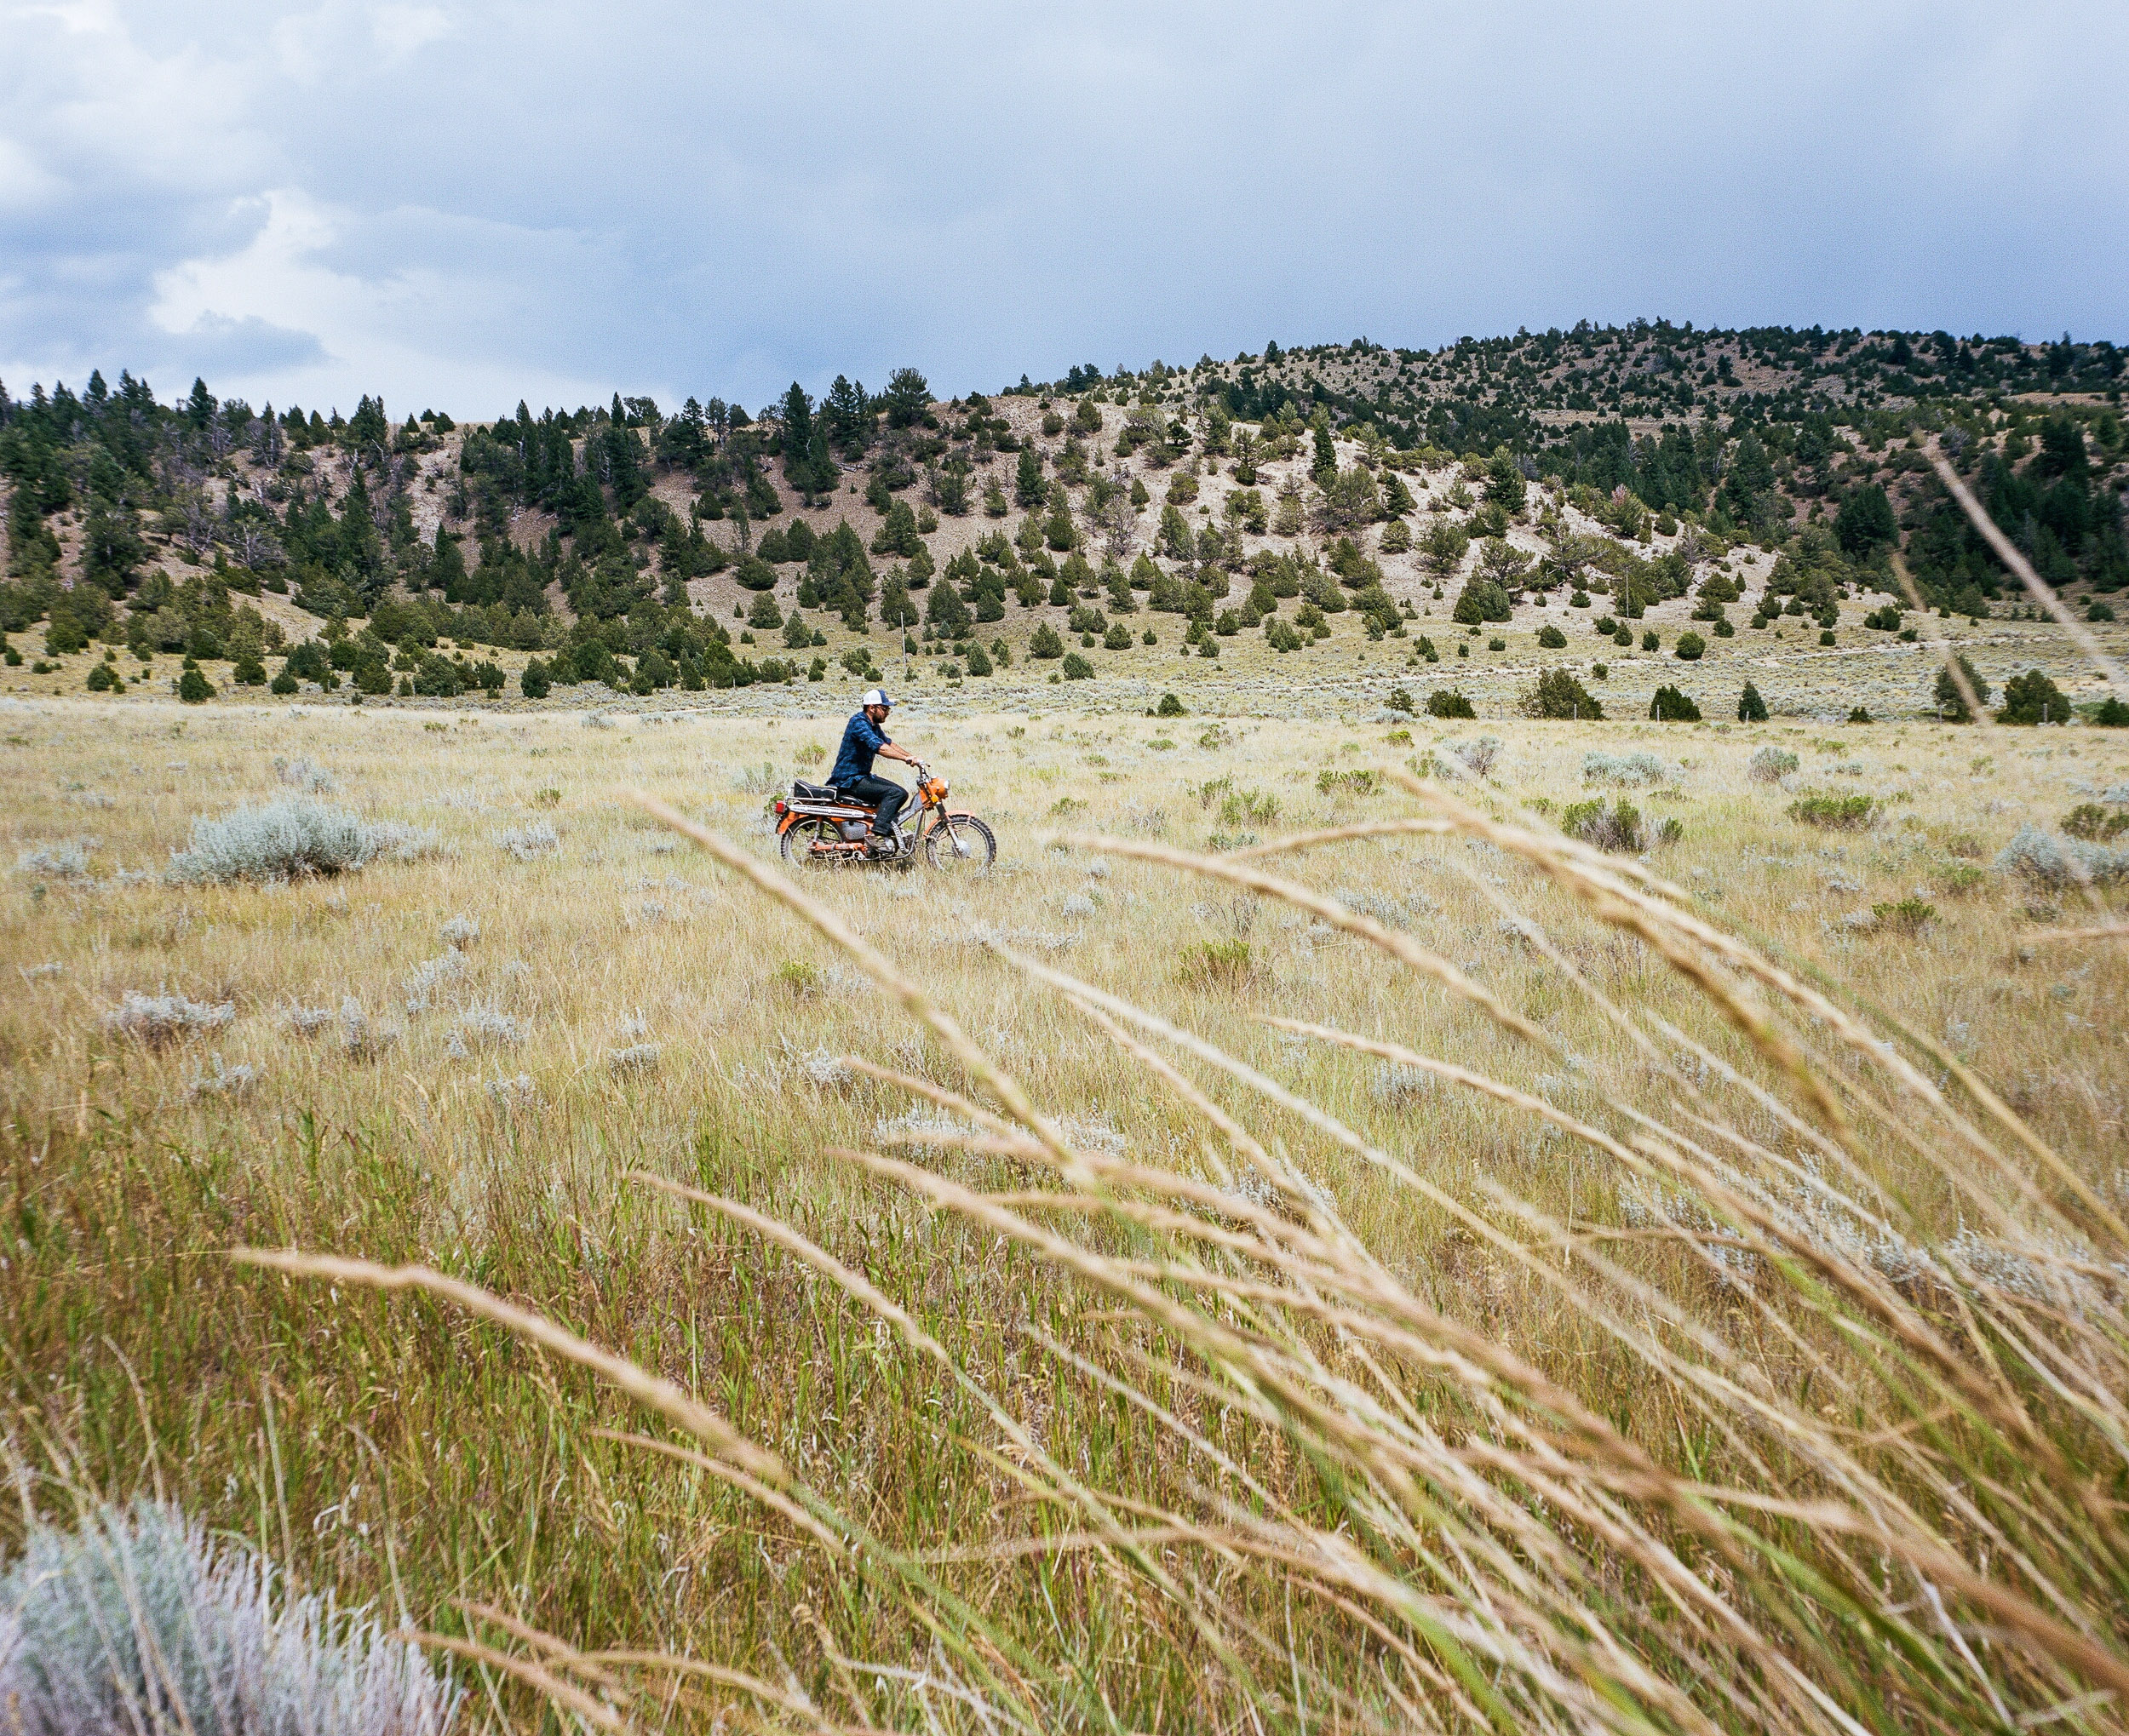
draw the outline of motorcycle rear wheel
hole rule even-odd
[[[795,870],[817,874],[839,869],[857,859],[855,853],[842,849],[840,830],[831,820],[814,817],[802,817],[793,822],[781,834],[780,851],[786,865]]]
[[[996,851],[995,838],[986,823],[970,815],[954,815],[938,822],[925,835],[925,852],[927,863],[933,870],[965,876],[978,876],[987,872],[996,860]]]

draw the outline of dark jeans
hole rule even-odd
[[[877,805],[873,830],[876,835],[891,835],[898,812],[908,797],[904,787],[892,781],[869,775],[844,782],[837,787],[846,797],[862,803]]]

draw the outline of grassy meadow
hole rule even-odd
[[[1032,688],[1016,710],[896,723],[1000,839],[988,878],[872,870],[798,883],[898,974],[892,992],[817,925],[626,799],[649,791],[782,885],[766,801],[833,751],[840,709],[516,710],[16,700],[0,716],[7,1446],[24,1504],[158,1490],[344,1601],[460,1640],[465,1727],[1294,1729],[2117,1728],[2129,1676],[2122,1305],[2126,964],[2105,887],[2051,886],[1995,865],[2012,836],[2129,786],[2129,739],[2092,729],[1298,720],[1107,713]],[[276,884],[172,884],[164,872],[196,818],[298,798],[401,825],[400,846],[354,873]],[[431,1268],[547,1319],[693,1395],[755,1455],[449,1299],[232,1264],[239,1246]],[[1650,848],[1604,856],[1561,839],[1575,804],[1630,802]],[[1845,829],[1791,816],[1813,797],[1871,799]],[[1299,834],[1374,826],[1301,851],[1262,848]]]

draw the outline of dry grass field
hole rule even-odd
[[[1997,860],[2023,826],[2129,811],[2129,740],[2092,728],[1266,721],[1200,679],[1183,718],[1074,708],[1070,690],[1022,685],[1008,711],[898,714],[896,730],[1000,836],[989,877],[875,870],[793,882],[775,857],[766,800],[832,752],[842,716],[829,690],[636,712],[203,705],[26,696],[0,711],[0,1069],[7,1172],[5,1438],[15,1474],[118,1497],[158,1489],[343,1600],[460,1641],[467,1727],[1366,1729],[2116,1729],[2129,1668],[2122,1298],[2128,971],[2105,885],[2052,885]],[[166,872],[197,819],[304,799],[399,828],[361,869],[284,882],[189,883]],[[233,1264],[241,1246],[433,1269],[671,1382],[636,1389],[459,1300]],[[1649,849],[1602,856],[1558,832],[1591,799],[1632,803]],[[673,805],[767,881],[817,900],[818,923],[628,800],[636,787]],[[1807,824],[1813,797],[1869,799],[1848,830]],[[1284,838],[1374,828],[1282,853]]]

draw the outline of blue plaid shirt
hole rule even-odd
[[[879,749],[892,741],[860,711],[849,719],[829,782],[837,787],[871,774],[875,758]]]

